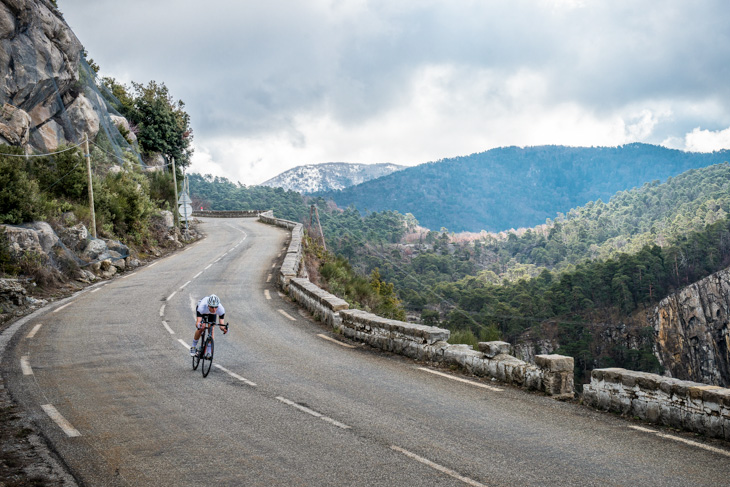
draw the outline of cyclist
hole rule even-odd
[[[213,294],[203,298],[198,303],[196,310],[196,329],[190,352],[190,356],[195,356],[197,343],[202,333],[204,326],[202,323],[204,316],[207,322],[215,323],[217,315],[218,319],[218,326],[220,326],[225,335],[228,331],[224,324],[225,310],[221,303],[217,295]],[[211,329],[211,338],[213,335],[214,326]]]

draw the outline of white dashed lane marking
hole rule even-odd
[[[296,318],[293,317],[284,311],[285,310],[280,309],[277,311],[287,318],[293,321],[296,321]]]
[[[42,324],[38,323],[40,324],[35,325],[32,330],[28,333],[27,338],[33,338],[42,326]]]
[[[175,334],[174,332],[169,326],[166,321],[163,320],[162,323],[163,325],[170,334]]]
[[[252,387],[256,387],[256,384],[235,373],[224,367],[216,363],[217,364],[212,364],[216,367],[231,376],[235,378]]]
[[[41,407],[52,420],[65,432],[67,436],[72,437],[76,437],[81,436],[80,432],[73,427],[58,411],[52,404],[46,404],[41,406]]]
[[[53,311],[53,313],[56,313],[65,308],[69,306],[74,303],[68,303],[62,306],[61,306]]]
[[[264,294],[266,299],[269,300],[271,299],[271,296],[269,290],[264,290]]]
[[[276,399],[299,410],[317,418],[321,419],[342,429],[350,429],[350,426],[323,415],[320,413],[311,409],[279,396]]]
[[[33,372],[31,367],[29,363],[29,359],[28,356],[22,356],[20,360],[20,364],[23,375],[33,375]]]
[[[399,452],[423,464],[463,482],[474,487],[486,487],[486,485],[478,482],[467,477],[465,477],[452,470],[413,453],[397,446],[394,445],[390,448]]]
[[[426,368],[420,367],[418,369],[426,372],[456,381],[468,384],[473,386],[482,388],[490,390],[496,392],[500,392],[503,390],[498,388],[490,386],[476,382],[464,379],[447,374]]]
[[[730,457],[730,451],[722,449],[676,436],[665,434],[655,430],[631,425],[629,428],[646,433],[654,434],[659,437],[679,442],[709,451],[726,456]]]
[[[355,346],[341,342],[335,339],[330,337],[323,334],[318,334],[317,336],[324,339],[337,344],[343,347],[348,348],[356,348]]]
[[[169,301],[174,297],[177,292],[176,290],[175,292],[174,292],[169,296],[168,297],[166,300]]]

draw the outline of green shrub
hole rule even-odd
[[[45,219],[53,214],[53,209],[48,201],[40,192],[37,181],[31,178],[25,170],[25,161],[20,158],[0,155],[0,223],[15,224],[20,224],[31,221]],[[0,146],[0,153],[21,155],[22,151],[18,148],[6,146]]]

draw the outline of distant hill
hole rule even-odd
[[[311,193],[325,191],[339,190],[390,174],[406,167],[393,164],[384,163],[380,164],[327,163],[299,166],[289,170],[261,184],[260,186],[277,187],[302,193]]]
[[[348,188],[323,194],[342,207],[353,205],[361,211],[396,210],[401,213],[412,213],[424,227],[436,230],[445,227],[450,231],[498,231],[514,228],[535,226],[558,214],[599,199],[607,202],[615,193],[641,186],[646,182],[663,181],[690,169],[704,167],[730,160],[730,150],[708,153],[693,153],[636,143],[617,147],[584,148],[559,146],[519,147],[500,148],[480,153],[423,164]]]

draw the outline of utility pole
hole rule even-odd
[[[313,216],[316,217],[317,224],[319,232],[322,242],[322,247],[326,253],[326,247],[325,240],[322,229],[319,217],[318,212],[317,206],[313,204],[310,207],[310,229],[313,223]]]
[[[173,207],[174,219],[176,227],[179,227],[179,218],[177,208],[178,200],[178,196],[176,176],[176,170],[175,159],[173,156],[172,161],[172,167],[174,186],[174,203]]]
[[[89,202],[91,217],[91,221],[92,235],[95,239],[97,236],[95,214],[92,178],[90,153],[88,140],[88,136],[89,135],[85,134],[84,143],[84,156],[86,160],[87,169],[88,185]]]

